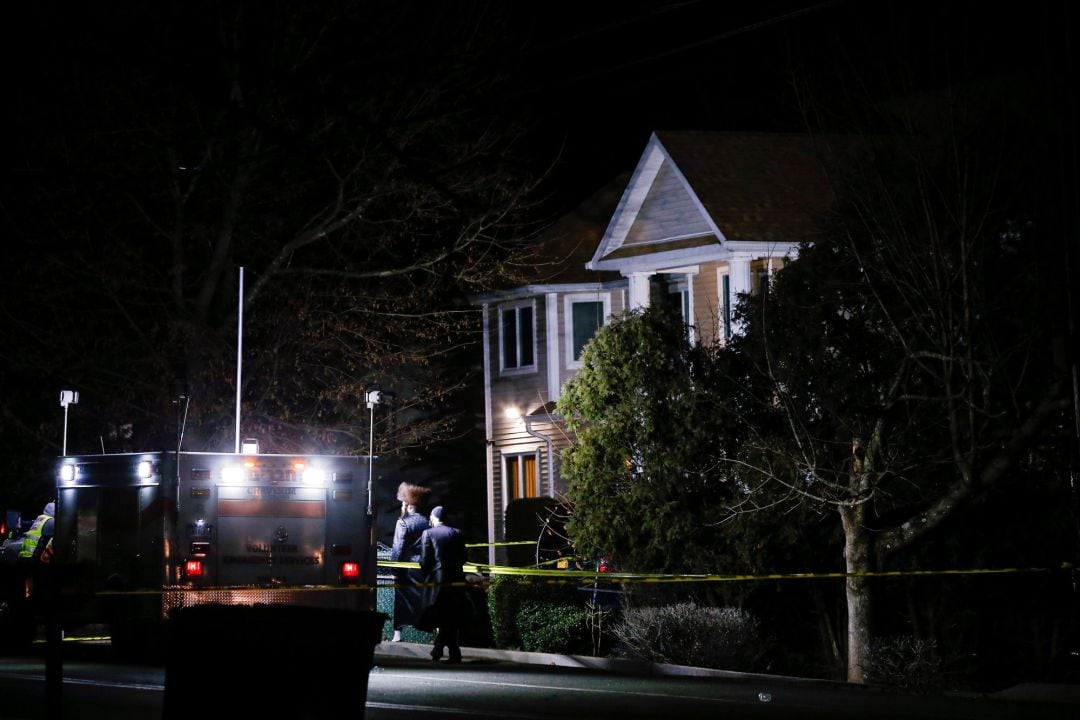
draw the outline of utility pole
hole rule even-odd
[[[79,396],[77,391],[63,390],[60,394],[60,404],[64,411],[63,439],[62,444],[62,455],[66,456],[67,433],[68,421],[68,409],[70,405],[77,404]]]
[[[369,560],[367,564],[366,581],[370,590],[370,609],[377,610],[377,565],[378,559],[377,544],[378,538],[373,503],[373,468],[375,455],[374,450],[374,409],[382,400],[382,392],[377,384],[370,384],[365,390],[365,402],[369,412],[369,455],[367,497],[367,519],[369,531]]]

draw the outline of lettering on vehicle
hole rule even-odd
[[[292,497],[297,495],[297,488],[293,487],[268,487],[257,486],[247,488],[247,495],[254,498],[264,498],[271,499]]]
[[[267,565],[271,564],[278,565],[307,565],[312,566],[321,564],[321,558],[318,556],[294,556],[274,557],[272,558],[268,555],[227,555],[222,558],[223,563],[230,564],[257,565]]]
[[[270,554],[271,552],[278,553],[295,553],[299,552],[297,544],[276,544],[272,546],[268,543],[247,543],[245,547],[248,552],[255,553]]]

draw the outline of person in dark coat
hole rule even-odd
[[[390,561],[411,562],[420,562],[420,536],[430,526],[427,518],[416,509],[429,488],[402,482],[398,489],[397,499],[401,501],[401,514],[396,524],[390,556]],[[404,626],[414,625],[422,608],[423,596],[421,585],[424,580],[424,573],[418,568],[394,568],[393,572],[395,581],[392,642],[401,642]]]
[[[464,538],[460,531],[444,523],[445,512],[443,506],[437,506],[431,512],[429,518],[431,527],[422,533],[420,567],[425,574],[425,604],[418,627],[429,630],[437,629],[431,656],[434,662],[440,660],[444,651],[448,649],[448,663],[461,663],[461,652],[459,642],[460,630],[466,619],[467,597],[463,566],[467,560]]]

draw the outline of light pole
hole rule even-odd
[[[364,397],[369,413],[369,465],[367,495],[367,512],[366,519],[368,524],[369,538],[369,555],[365,580],[370,590],[369,607],[373,610],[377,609],[378,601],[377,589],[378,581],[376,566],[378,561],[377,544],[378,537],[375,518],[373,512],[372,494],[373,490],[374,438],[374,407],[382,401],[382,392],[377,384],[370,384],[365,389]]]
[[[62,455],[66,457],[67,428],[68,422],[68,406],[78,403],[78,392],[70,390],[62,390],[60,394],[60,404],[64,411],[63,441],[62,444]]]
[[[372,499],[373,477],[374,449],[373,443],[374,435],[374,407],[382,401],[382,393],[378,385],[370,385],[365,391],[365,401],[370,413],[369,428],[369,464],[367,504],[367,513],[370,519],[373,510]]]

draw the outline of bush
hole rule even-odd
[[[517,612],[527,596],[527,585],[514,576],[495,575],[490,578],[487,595],[488,610],[491,624],[493,639],[495,647],[505,649],[513,649],[520,648],[521,640],[517,625]]]
[[[936,643],[911,636],[896,636],[877,639],[871,642],[864,674],[866,682],[910,689],[928,690],[937,688],[941,681],[941,663],[937,656]]]
[[[709,668],[748,671],[755,670],[766,649],[759,621],[743,610],[729,607],[721,608],[700,606],[690,601],[667,606],[627,608],[620,623],[613,630],[622,654],[647,661]]]
[[[520,609],[517,617],[522,649],[529,652],[563,653],[570,654],[589,654],[593,648],[588,625],[589,617],[587,609],[582,605],[567,605],[538,602],[526,602]]]
[[[589,653],[594,644],[591,637],[590,613],[585,599],[573,583],[546,582],[496,574],[490,580],[487,595],[488,610],[495,647],[540,652],[556,652],[574,654]]]

